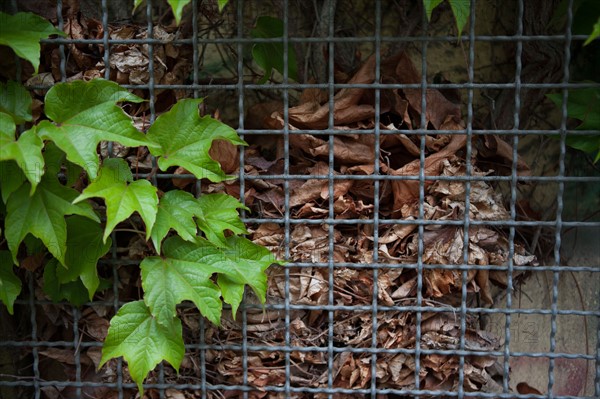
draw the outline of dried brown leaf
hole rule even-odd
[[[416,216],[417,204],[419,196],[419,182],[414,180],[395,180],[391,182],[394,195],[394,211],[399,212],[403,217]],[[441,167],[444,160],[456,154],[466,143],[466,135],[453,135],[451,140],[447,146],[442,150],[431,155],[426,158],[424,167],[426,176],[438,176],[441,172]],[[419,176],[420,162],[418,159],[397,170],[387,169],[388,174],[399,176]],[[458,126],[449,122],[447,128],[458,128]],[[425,187],[431,185],[431,182],[426,182]]]
[[[238,147],[234,145],[227,141],[218,139],[213,141],[209,153],[210,157],[215,160],[220,164],[223,171],[227,174],[233,174],[239,169],[239,164]]]

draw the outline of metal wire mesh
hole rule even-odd
[[[294,37],[290,31],[288,0],[282,0],[283,39],[248,38],[244,25],[244,1],[232,5],[238,22],[233,37],[201,38],[198,33],[199,1],[191,1],[192,38],[179,38],[172,43],[192,46],[193,60],[200,60],[200,46],[230,44],[237,51],[236,83],[201,83],[199,62],[194,62],[190,82],[183,84],[158,84],[155,80],[154,46],[163,41],[150,38],[155,27],[153,1],[147,1],[145,8],[148,38],[124,40],[109,38],[108,1],[101,0],[103,37],[95,39],[47,39],[42,44],[59,46],[61,81],[67,81],[67,46],[73,44],[103,45],[103,65],[110,65],[111,45],[134,44],[148,46],[148,84],[123,85],[129,89],[144,90],[149,101],[149,124],[156,119],[156,92],[164,90],[189,90],[195,98],[214,92],[224,93],[237,99],[237,130],[242,138],[272,134],[283,135],[283,172],[257,176],[245,174],[246,152],[242,147],[239,154],[240,171],[239,180],[241,202],[245,201],[246,185],[255,180],[283,181],[284,202],[281,218],[242,213],[243,221],[250,225],[274,223],[284,226],[283,255],[291,260],[292,230],[295,225],[319,225],[327,228],[327,262],[289,262],[283,270],[285,292],[290,292],[291,268],[321,268],[326,271],[327,303],[318,305],[294,304],[288,294],[281,303],[269,303],[264,307],[244,302],[240,309],[241,341],[224,344],[207,343],[206,322],[199,317],[198,337],[186,344],[186,353],[192,353],[200,371],[195,383],[179,383],[165,380],[165,366],[161,364],[154,379],[143,386],[162,398],[171,397],[172,389],[187,393],[192,397],[226,397],[228,391],[245,398],[261,392],[274,397],[296,397],[300,394],[317,397],[340,397],[344,394],[375,398],[413,396],[511,398],[543,398],[600,397],[600,308],[559,308],[559,281],[567,273],[585,273],[595,279],[600,271],[599,264],[565,265],[561,257],[564,233],[568,228],[599,229],[600,221],[564,217],[565,186],[569,184],[600,184],[600,175],[576,176],[566,170],[566,135],[596,134],[600,132],[570,129],[567,123],[567,101],[570,90],[577,88],[599,88],[599,83],[571,83],[570,67],[572,42],[585,40],[588,36],[572,34],[572,3],[568,8],[565,34],[525,36],[523,26],[524,0],[516,2],[516,28],[513,35],[476,35],[476,2],[472,1],[468,29],[461,37],[427,35],[427,18],[422,14],[423,32],[409,37],[385,36],[382,32],[382,1],[372,2],[374,30],[369,36],[336,37],[332,1],[326,37]],[[101,261],[112,269],[113,287],[112,300],[89,302],[82,307],[69,307],[67,324],[72,330],[72,340],[43,341],[38,339],[40,329],[37,314],[57,305],[36,298],[33,276],[28,274],[28,297],[17,300],[18,311],[29,312],[30,333],[22,338],[0,341],[1,350],[30,351],[31,363],[26,376],[1,376],[0,387],[19,387],[39,398],[46,397],[45,387],[70,388],[65,397],[89,398],[90,388],[97,388],[97,397],[103,397],[106,388],[122,399],[136,386],[124,377],[124,363],[117,362],[114,382],[87,381],[80,354],[88,348],[99,348],[102,342],[83,340],[82,312],[91,307],[111,308],[115,313],[123,303],[119,297],[119,268],[139,263],[120,256],[114,246],[111,258]],[[437,130],[444,135],[467,134],[465,150],[466,172],[463,176],[428,176],[425,169],[427,124],[427,89],[457,89],[466,92],[466,127],[461,130]],[[390,263],[381,260],[378,250],[374,251],[370,262],[343,262],[335,259],[335,230],[337,226],[371,225],[373,249],[380,247],[380,230],[391,225],[418,225],[418,261]],[[373,281],[378,281],[380,271],[391,267],[417,271],[415,304],[387,306],[379,302],[378,284],[373,284],[372,304],[368,305],[340,305],[334,298],[335,272],[341,268],[371,271]],[[528,89],[560,89],[564,98],[559,129],[521,129],[521,92]],[[339,89],[366,88],[374,92],[375,122],[373,128],[342,130],[334,128],[334,95]],[[530,135],[554,136],[560,139],[557,176],[521,175],[516,172],[520,138]],[[523,82],[523,45],[530,42],[564,42],[562,82]],[[363,84],[337,83],[334,74],[335,44],[347,42],[371,45],[375,58],[375,83]],[[385,130],[380,128],[382,89],[421,89],[421,117],[418,128]],[[419,175],[399,176],[380,173],[380,138],[400,134],[418,136],[420,145]],[[421,82],[412,85],[381,82],[382,44],[410,43],[419,48],[421,57]],[[473,136],[502,135],[510,139],[513,162],[508,176],[474,175],[471,162]],[[266,86],[244,80],[244,51],[249,44],[283,43],[283,81]],[[513,80],[509,83],[476,81],[474,67],[477,42],[508,43],[515,45]],[[367,175],[337,173],[335,167],[335,136],[350,134],[374,136],[374,173]],[[309,88],[327,91],[329,112],[326,129],[289,129],[290,91]],[[467,81],[460,83],[432,83],[428,77],[428,46],[433,43],[455,43],[459,41],[466,47]],[[512,128],[483,129],[474,126],[474,97],[477,90],[515,90]],[[294,44],[326,43],[328,74],[326,83],[293,83],[288,75],[289,50]],[[431,220],[425,218],[426,185],[436,181],[457,182],[465,186],[465,217],[461,220]],[[469,235],[474,225],[508,230],[509,256],[506,265],[469,265]],[[334,212],[334,184],[342,180],[373,182],[373,217],[369,220],[358,218],[338,219]],[[455,226],[462,229],[463,245],[462,263],[454,265],[428,264],[423,259],[425,230],[430,226]],[[472,182],[480,181],[508,185],[509,221],[472,220],[469,215]],[[294,174],[290,167],[291,136],[302,134],[318,135],[328,142],[327,174]],[[554,231],[553,262],[546,265],[528,266],[513,264],[518,228],[544,228]],[[382,186],[391,181],[418,181],[418,217],[411,220],[396,217],[380,218],[380,198]],[[310,179],[327,181],[327,215],[318,219],[292,217],[290,203],[291,183]],[[505,273],[507,282],[504,306],[467,306],[468,275],[474,268]],[[517,215],[519,184],[557,184],[555,215],[545,220],[518,220]],[[283,129],[245,129],[249,92],[269,90],[280,94],[283,105]],[[511,362],[529,358],[548,358],[546,394],[518,394],[510,391],[509,381]],[[588,334],[596,343],[595,353],[559,351],[557,347],[557,318],[574,316],[595,320],[596,331]],[[555,394],[557,362],[563,359],[580,359],[595,370],[595,390],[576,396]],[[501,358],[502,371],[501,392],[490,393],[465,391],[466,359],[473,356]],[[518,272],[536,273],[549,272],[553,276],[547,307],[527,309],[516,305],[513,275]],[[414,348],[383,347],[378,338],[378,317],[385,312],[408,312],[415,315]],[[461,274],[460,300],[458,304],[425,305],[423,296],[424,273],[428,270],[451,270]],[[370,345],[366,347],[339,346],[334,336],[334,314],[340,312],[370,312],[371,334]],[[386,354],[404,354],[414,357],[415,386],[410,389],[382,388],[378,381],[377,358]],[[422,322],[424,314],[450,313],[459,321],[460,335],[455,349],[437,349],[423,344]],[[254,309],[283,311],[284,329],[282,345],[258,345],[248,339],[248,312]],[[349,389],[335,386],[335,356],[343,353],[365,353],[370,355],[370,378],[364,389]],[[458,356],[458,382],[453,390],[424,389],[420,377],[426,365],[421,363],[424,355]],[[498,328],[505,341],[499,350],[477,350],[466,346],[467,318],[474,315],[481,316],[501,315],[503,319]],[[326,345],[304,346],[294,345],[291,331],[292,313],[301,310],[326,312]],[[249,382],[250,353],[260,351],[284,354],[284,383],[257,387]],[[328,371],[325,386],[316,388],[296,383],[291,379],[294,353],[325,353]],[[518,351],[510,348],[521,315],[538,315],[550,318],[550,331],[539,331],[539,340],[549,340],[548,350]],[[226,351],[241,353],[242,384],[215,384],[207,372],[207,351]],[[75,373],[64,379],[42,379],[40,371],[40,352],[48,348],[59,348],[71,353]],[[163,179],[186,179],[194,176],[157,173],[150,177],[153,184]],[[63,1],[57,0],[56,7],[58,28],[63,29]],[[110,68],[105,68],[104,77],[110,79]],[[112,232],[113,243],[117,242],[117,233]],[[587,298],[593,305],[599,299],[595,298]],[[591,255],[597,263],[598,253]],[[197,180],[197,193],[202,188]],[[151,176],[142,172],[140,178]]]

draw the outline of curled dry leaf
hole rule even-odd
[[[512,169],[512,165],[514,161],[513,150],[512,146],[510,145],[500,137],[491,135],[482,136],[478,136],[475,143],[480,155],[485,158],[493,165],[504,175],[509,175]],[[523,159],[517,155],[516,165],[517,175],[520,176],[529,176],[531,172],[529,167]]]
[[[425,94],[426,100],[425,118],[427,123],[431,123],[435,129],[444,130],[454,130],[454,129],[443,125],[449,124],[449,119],[455,124],[459,124],[461,120],[460,106],[450,101],[441,93],[437,90],[433,89],[427,89]],[[421,77],[406,52],[402,52],[384,62],[382,69],[388,73],[385,75],[395,83],[408,84],[421,84]],[[409,104],[418,114],[422,113],[422,89],[406,88],[402,90]]]
[[[211,148],[209,151],[209,155],[220,164],[223,171],[227,174],[234,174],[239,167],[239,155],[238,148],[229,142],[227,141],[218,139],[213,141]]]
[[[415,180],[395,180],[391,183],[394,194],[394,212],[399,214],[403,217],[414,216],[418,216],[419,182]],[[466,135],[453,135],[449,144],[440,151],[432,154],[425,159],[424,172],[426,177],[437,176],[441,173],[441,169],[443,161],[450,157],[454,156],[457,152],[463,148],[466,142]],[[419,176],[420,164],[420,160],[417,159],[397,170],[384,169],[388,174],[396,176],[410,176],[414,177]],[[450,120],[445,128],[454,130],[458,130],[460,127]],[[431,185],[432,181],[425,181],[425,187]]]
[[[356,88],[344,88],[337,93],[334,97],[334,126],[345,125],[375,117],[375,107],[371,104],[361,104],[360,101],[364,93],[368,89]],[[329,114],[330,108],[328,103],[322,104],[323,96],[311,96],[307,95],[303,98],[306,102],[289,110],[289,120],[292,125],[298,128],[315,129],[323,129],[328,127],[329,123]],[[347,84],[373,83],[375,76],[375,56],[371,56],[363,65]]]

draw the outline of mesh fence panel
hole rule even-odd
[[[479,33],[477,2],[472,1],[469,21],[462,36],[429,34],[427,18],[419,7],[417,26],[408,36],[389,35],[391,10],[406,2],[367,1],[361,7],[371,14],[355,16],[371,21],[361,35],[340,31],[336,25],[336,1],[313,2],[307,6],[319,8],[319,34],[303,36],[291,29],[299,24],[289,15],[297,3],[283,0],[275,11],[283,22],[283,38],[252,38],[248,28],[265,4],[231,0],[225,11],[231,28],[224,37],[204,34],[203,1],[191,0],[187,31],[170,42],[192,50],[189,79],[177,84],[162,83],[154,72],[159,67],[155,52],[165,41],[150,38],[157,29],[156,1],[147,1],[135,13],[146,22],[147,36],[140,38],[111,38],[108,0],[101,0],[102,36],[94,38],[56,38],[41,41],[46,46],[56,46],[61,81],[67,81],[72,44],[95,47],[103,65],[111,65],[111,55],[119,45],[147,46],[148,80],[139,84],[125,83],[125,87],[143,92],[148,101],[147,126],[160,114],[158,97],[167,91],[180,91],[189,96],[229,104],[229,114],[223,116],[247,142],[264,136],[277,143],[281,163],[258,174],[245,167],[258,155],[239,149],[239,197],[243,203],[257,184],[281,187],[280,212],[241,211],[244,222],[255,232],[262,225],[277,226],[280,239],[278,254],[290,262],[269,277],[286,293],[282,298],[270,298],[264,307],[247,297],[234,321],[217,330],[185,304],[179,311],[195,325],[186,335],[186,358],[194,371],[177,378],[168,364],[160,364],[144,385],[148,398],[212,397],[363,397],[381,398],[410,397],[563,398],[600,396],[600,339],[598,297],[598,238],[589,263],[564,264],[564,234],[577,230],[582,236],[598,234],[598,217],[573,216],[565,209],[569,186],[581,185],[594,192],[600,181],[598,172],[577,173],[568,169],[567,135],[598,135],[599,131],[576,131],[567,122],[567,102],[570,90],[600,87],[596,82],[575,82],[570,73],[573,47],[588,37],[574,34],[572,4],[568,7],[566,29],[560,34],[526,34],[525,0],[511,2],[514,21],[507,34]],[[120,295],[126,283],[136,288],[135,281],[123,281],[123,271],[140,263],[118,251],[119,233],[112,233],[112,255],[101,260],[101,269],[112,282],[112,293],[79,307],[42,300],[32,272],[27,275],[27,296],[16,300],[16,312],[28,315],[26,333],[0,341],[1,350],[28,359],[19,375],[1,375],[0,387],[21,397],[50,398],[135,397],[136,388],[121,360],[109,363],[110,374],[95,373],[93,357],[103,344],[89,332],[94,328],[86,318],[92,312],[109,317],[125,303]],[[463,128],[436,127],[435,134],[449,138],[467,135],[461,154],[463,173],[441,175],[428,173],[429,138],[432,133],[428,90],[460,92]],[[524,91],[553,90],[563,94],[563,107],[557,110],[559,126],[524,128]],[[524,45],[559,43],[561,48],[560,78],[555,82],[522,78],[528,61],[523,58]],[[336,118],[336,93],[363,88],[374,104],[372,125],[339,128]],[[519,170],[520,143],[530,136],[545,137],[558,144],[553,163],[556,174],[522,174]],[[256,43],[281,43],[283,51],[283,73],[267,85],[248,78],[248,51]],[[515,50],[509,65],[496,66],[511,71],[506,82],[482,81],[476,75],[478,42]],[[320,47],[326,64],[322,81],[297,83],[288,75],[291,49]],[[502,264],[470,261],[473,234],[480,226],[503,233],[508,247],[507,260]],[[367,82],[344,80],[335,75],[337,57],[346,44],[354,44],[354,53],[372,52],[374,80]],[[372,170],[358,174],[341,167],[336,147],[345,145],[338,137],[372,137]],[[430,186],[440,182],[462,186],[463,206],[461,218],[430,218]],[[293,125],[290,114],[302,90],[321,90],[327,109],[322,128]],[[383,172],[395,162],[385,158],[381,142],[401,135],[415,140],[417,173],[399,174]],[[418,118],[412,120],[413,126],[389,128],[387,92],[395,90],[412,90],[420,96]],[[464,58],[464,81],[457,83],[433,79],[429,46],[448,46]],[[446,227],[456,229],[461,255],[454,265],[427,262],[428,233]],[[508,145],[506,173],[482,173],[471,164],[480,151],[475,142],[502,136]],[[370,218],[359,216],[340,217],[337,211],[337,184],[347,182],[369,186],[364,203],[371,207]],[[484,220],[472,217],[479,181],[504,192],[507,220]],[[390,82],[383,79],[387,53],[405,49],[420,67],[419,82]],[[485,92],[514,92],[512,109],[501,126],[475,120]],[[546,185],[556,203],[544,216],[521,218],[522,185]],[[299,171],[294,162],[295,137],[317,136],[325,149],[317,154],[322,166],[310,173]],[[338,256],[338,231],[371,231],[367,246],[376,249],[360,261]],[[417,189],[415,213],[411,218],[387,211],[390,205],[380,201],[398,181]],[[522,306],[516,276],[550,277],[544,306]],[[281,103],[281,128],[247,126],[251,106],[268,98]],[[549,235],[551,255],[537,265],[515,262],[525,232],[532,232],[533,241]],[[473,272],[503,274],[505,283],[493,304],[483,304],[472,291]],[[342,272],[369,279],[372,292],[367,302],[342,301],[337,293]],[[308,180],[319,182],[322,213],[303,218],[292,195]],[[387,254],[389,229],[414,226],[414,258],[404,259]],[[592,290],[582,293],[582,306],[560,305],[559,292],[560,282],[569,275],[593,281]],[[451,273],[459,283],[453,301],[434,301],[426,289],[433,272]],[[210,48],[229,52],[234,61],[226,78],[206,78],[208,65],[201,63]],[[415,274],[406,289],[413,293],[404,300],[387,301],[384,282],[391,271]],[[427,321],[439,314],[451,319],[457,335],[451,343],[433,342]],[[328,293],[317,303],[297,301],[292,294],[302,274],[315,272],[309,283]],[[510,370],[533,359],[527,367],[543,369],[544,378],[528,382],[542,391],[516,391],[511,381],[525,381]],[[360,318],[365,334],[358,345],[340,341],[341,319]],[[394,323],[412,323],[407,345],[393,344],[387,328]],[[299,227],[321,228],[320,241],[297,250]],[[570,316],[587,328],[579,337],[565,337],[558,326]],[[192,175],[157,172],[137,174],[157,185],[162,181],[190,179]],[[485,331],[491,331],[501,338],[494,348],[474,345],[472,335]],[[253,321],[269,312],[279,315],[270,327],[277,338],[267,338],[269,331],[258,331]],[[595,378],[573,394],[557,388],[557,381]],[[307,330],[311,321],[320,328],[313,343],[302,342],[298,319]],[[57,27],[64,29],[63,0],[56,1]],[[59,366],[55,362],[68,364],[70,373],[50,373],[44,370]],[[484,373],[473,376],[474,363],[487,361]],[[536,315],[543,321],[528,326],[520,317]],[[577,341],[586,337],[585,349],[558,340]],[[515,344],[532,338],[531,351]],[[206,189],[204,182],[194,181],[196,194]],[[53,318],[55,325],[40,322],[40,314]],[[433,363],[433,359],[446,359],[449,369]],[[111,68],[102,68],[102,77],[112,79]],[[577,364],[576,372],[568,374],[565,367]],[[486,7],[505,7],[504,3],[489,2]],[[319,367],[298,367],[304,361]],[[107,154],[113,154],[113,143],[108,143]],[[218,365],[230,356],[228,367]],[[485,109],[494,108],[486,99]],[[356,297],[358,290],[346,295]]]

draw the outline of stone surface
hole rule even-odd
[[[556,320],[555,352],[559,353],[595,355],[597,346],[598,317],[591,316],[557,315]],[[600,272],[570,272],[566,267],[564,272],[559,273],[557,309],[562,310],[599,310]],[[518,314],[511,317],[510,329],[511,333],[510,348],[511,352],[550,352],[551,315],[532,315]],[[595,361],[591,360],[557,358],[554,365],[554,395],[594,396]],[[563,236],[563,252],[567,266],[592,266],[600,269],[600,229],[578,229]],[[553,272],[539,272],[532,275],[514,296],[512,308],[525,309],[552,309],[552,292]],[[510,385],[514,390],[518,383],[525,382],[545,394],[548,390],[549,362],[548,357],[510,357],[511,377]],[[496,314],[491,319],[488,329],[504,338],[506,317]],[[505,307],[506,301],[498,306]]]

